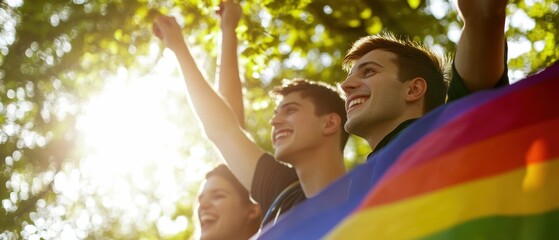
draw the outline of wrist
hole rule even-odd
[[[176,43],[175,43],[168,47],[176,54],[178,54],[188,52],[188,48],[185,42],[178,42]]]
[[[230,29],[222,29],[222,33],[225,35],[236,35],[236,31],[234,30],[237,28],[234,28]]]
[[[238,26],[238,24],[236,23],[222,23],[221,28],[223,32],[230,31],[234,32]]]

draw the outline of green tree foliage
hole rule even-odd
[[[153,54],[152,43],[157,42],[151,35],[151,21],[156,12],[176,14],[185,27],[184,33],[191,45],[201,47],[207,59],[202,62],[208,78],[213,79],[218,46],[219,20],[214,12],[219,0],[140,0],[132,1],[112,0],[34,1],[29,0],[0,2],[0,167],[0,238],[27,238],[42,228],[51,230],[40,234],[44,238],[58,238],[63,231],[54,224],[85,216],[82,212],[89,212],[84,221],[96,224],[71,224],[79,238],[157,238],[182,239],[193,235],[193,223],[187,224],[187,229],[174,236],[164,236],[160,234],[155,222],[146,218],[127,220],[95,191],[84,191],[73,199],[61,199],[62,186],[56,183],[57,176],[75,176],[77,184],[87,184],[79,174],[80,164],[85,155],[82,138],[76,131],[76,118],[83,113],[82,104],[101,90],[107,79],[123,68],[132,69],[141,75],[148,73],[161,54]],[[247,121],[248,130],[265,149],[272,151],[268,125],[274,104],[267,93],[285,78],[303,77],[335,84],[345,79],[346,73],[340,69],[341,59],[353,41],[362,36],[387,31],[410,36],[446,53],[451,53],[455,50],[456,33],[461,27],[456,11],[446,0],[423,1],[301,0],[246,0],[241,3],[246,14],[238,29],[241,47],[241,70],[244,76],[247,113]],[[512,0],[508,10],[509,15],[507,33],[510,57],[509,63],[512,79],[518,79],[549,65],[559,58],[558,45],[559,5],[553,0],[529,1]],[[193,184],[179,199],[166,204],[175,205],[171,219],[186,216],[190,220],[197,185]],[[346,152],[348,167],[356,164],[370,151],[363,142],[354,137]],[[190,147],[200,143],[199,129],[185,129],[184,158],[191,156]],[[149,186],[133,193],[143,195],[146,203],[162,204],[150,190]],[[191,117],[180,121],[196,125]],[[209,143],[205,142],[200,146],[211,149]],[[185,98],[177,97],[184,107]],[[159,179],[148,179],[153,184]],[[179,168],[176,174],[178,179],[181,173]]]

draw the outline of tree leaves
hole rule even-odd
[[[79,165],[83,152],[81,140],[75,129],[76,117],[81,113],[84,102],[101,90],[107,78],[122,69],[134,69],[147,74],[162,53],[154,53],[154,46],[160,46],[151,33],[151,22],[158,12],[175,15],[184,26],[184,33],[189,43],[202,49],[205,59],[199,59],[210,81],[214,79],[216,58],[218,53],[219,19],[214,12],[220,1],[179,0],[137,1],[104,0],[100,1],[52,1],[23,1],[21,7],[0,3],[0,84],[0,194],[0,226],[9,232],[0,233],[0,237],[20,235],[24,227],[34,223],[38,215],[49,215],[49,207],[56,203],[58,193],[53,190],[54,177],[58,171],[71,171]],[[455,50],[455,43],[448,39],[449,29],[461,27],[455,10],[433,16],[440,2],[415,0],[399,1],[325,0],[321,1],[275,0],[243,0],[242,4],[245,15],[237,31],[240,42],[240,62],[244,80],[247,117],[247,129],[264,149],[271,151],[269,122],[274,104],[268,94],[272,87],[280,84],[282,79],[300,77],[336,84],[344,80],[346,76],[339,65],[350,44],[360,37],[388,30],[397,34],[404,34],[440,47],[450,54]],[[558,4],[551,0],[531,2],[516,0],[510,2],[508,9],[509,22],[520,9],[526,15],[521,24],[508,26],[509,54],[519,50],[517,42],[527,41],[528,50],[509,59],[509,67],[513,78],[519,78],[546,66],[559,59],[558,44]],[[98,215],[108,223],[84,234],[85,238],[162,238],[153,222],[147,223],[132,236],[122,229],[139,227],[110,213],[114,210],[99,203]],[[347,165],[353,166],[361,161],[369,151],[367,144],[353,138],[346,151]],[[50,219],[56,221],[73,217],[85,207],[76,202],[72,210]],[[192,202],[174,204],[181,205],[175,216],[192,215]],[[193,229],[191,225],[176,237],[191,236]],[[199,139],[189,139],[185,146],[199,143]],[[59,110],[62,102],[69,107],[64,111]],[[23,186],[34,186],[33,190],[25,191]],[[185,130],[185,134],[192,134],[192,130]],[[535,23],[530,27],[525,23]]]

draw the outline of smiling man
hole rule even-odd
[[[447,92],[446,74],[445,70],[446,60],[438,56],[426,47],[418,43],[405,38],[399,39],[389,34],[364,37],[355,42],[344,59],[344,68],[349,71],[348,78],[341,84],[346,96],[346,109],[348,119],[344,127],[347,131],[367,140],[374,153],[385,146],[412,122],[438,106],[477,91],[508,84],[506,61],[506,48],[504,32],[506,0],[491,1],[479,0],[459,0],[458,5],[461,17],[464,21],[464,26],[452,67],[452,78]]]
[[[391,35],[385,35],[365,37],[356,42],[344,60],[346,64],[354,63],[342,88],[346,94],[346,108],[348,120],[345,126],[346,130],[367,140],[372,149],[378,149],[386,144],[380,144],[384,136],[390,136],[389,133],[400,125],[405,126],[428,111],[439,105],[443,104],[445,100],[446,86],[444,70],[445,60],[439,57],[426,48],[406,39],[398,39]]]
[[[184,40],[179,26],[173,17],[157,16],[154,25],[154,32],[176,56],[180,65],[189,95],[189,99],[208,137],[217,147],[231,170],[244,187],[250,190],[252,196],[259,204],[265,213],[264,224],[274,220],[282,213],[309,197],[313,196],[341,176],[346,173],[343,157],[343,150],[349,135],[343,128],[346,119],[344,101],[333,87],[326,84],[304,80],[294,80],[274,90],[279,100],[274,116],[271,120],[273,145],[275,149],[275,157],[264,151],[245,134],[243,126],[242,112],[238,103],[243,102],[230,96],[238,95],[241,89],[220,89],[227,102],[218,95],[205,80],[196,65]],[[225,1],[222,16],[222,62],[219,83],[230,86],[225,88],[234,88],[240,85],[235,51],[237,39],[234,31],[241,14],[240,6],[233,1]],[[294,166],[289,168],[285,163]]]
[[[259,202],[263,209],[269,209],[264,219],[264,224],[274,219],[295,205],[316,194],[339,177],[346,173],[343,157],[343,150],[349,135],[342,129],[345,122],[345,113],[343,100],[333,88],[326,84],[298,79],[286,82],[283,86],[275,88],[273,92],[278,98],[278,103],[271,122],[272,128],[272,139],[275,152],[275,158],[261,151],[261,156],[256,163],[252,184],[251,193],[255,200]],[[297,175],[293,175],[293,169],[287,167],[275,159],[293,166]]]

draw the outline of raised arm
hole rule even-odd
[[[221,2],[219,13],[221,17],[221,27],[222,35],[219,73],[218,84],[218,91],[229,105],[235,114],[240,125],[244,128],[245,122],[241,80],[239,74],[237,46],[238,42],[235,30],[242,15],[242,10],[240,5],[232,0]]]
[[[455,67],[470,91],[474,91],[489,88],[495,86],[505,71],[505,38],[504,29],[506,14],[506,8],[507,0],[458,0],[458,6],[464,25],[455,56]]]
[[[236,117],[227,104],[221,99],[204,78],[197,66],[181,34],[180,27],[177,23],[174,17],[162,16],[157,16],[153,28],[155,35],[161,39],[167,47],[175,53],[181,68],[182,74],[186,84],[189,95],[189,100],[204,128],[206,134],[217,147],[231,170],[246,189],[250,190],[252,185],[252,181],[257,162],[264,152],[246,136],[236,119]]]

